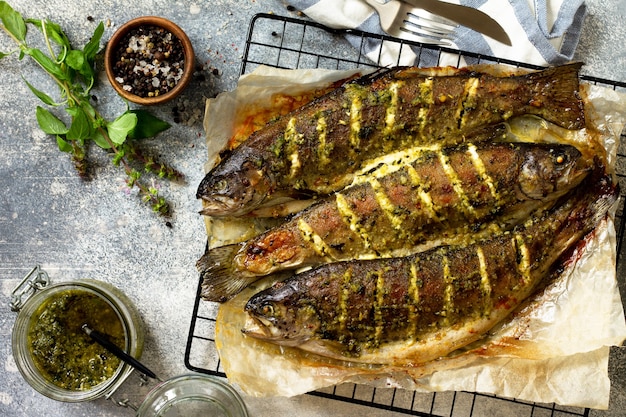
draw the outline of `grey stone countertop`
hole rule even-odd
[[[118,26],[131,18],[142,15],[159,15],[177,22],[189,35],[196,51],[198,71],[190,87],[180,99],[154,109],[155,113],[172,124],[172,128],[148,143],[150,150],[184,173],[186,179],[182,184],[162,182],[161,192],[173,203],[174,215],[168,224],[145,207],[133,192],[128,193],[122,170],[111,165],[109,157],[98,149],[92,149],[95,179],[86,182],[79,179],[67,154],[59,152],[55,140],[40,130],[35,119],[35,109],[39,102],[22,80],[22,75],[32,83],[45,90],[47,80],[34,64],[11,57],[0,62],[0,279],[3,301],[0,306],[0,415],[5,417],[30,416],[114,416],[133,415],[132,411],[103,399],[85,403],[66,403],[49,400],[30,387],[17,370],[11,348],[11,333],[16,314],[9,309],[10,293],[22,277],[35,265],[41,265],[55,283],[88,277],[109,282],[123,291],[136,305],[147,327],[143,361],[164,379],[187,373],[183,359],[198,279],[195,262],[205,249],[206,235],[195,194],[197,185],[204,175],[202,165],[207,156],[202,121],[205,99],[236,87],[249,22],[254,13],[265,12],[297,17],[298,13],[290,9],[280,0],[142,0],[134,2],[113,0],[11,0],[10,4],[28,17],[46,17],[60,24],[75,45],[84,45],[100,20],[108,23],[102,40],[107,40]],[[586,62],[585,73],[618,81],[626,81],[626,0],[587,0],[588,12],[576,59]],[[353,416],[365,412],[372,417],[402,415],[397,412],[307,395],[292,398],[244,398],[252,416]],[[591,411],[592,416],[626,416],[626,377],[624,348],[613,348],[609,368],[613,386],[609,411]],[[125,105],[102,77],[101,83],[94,91],[101,111],[106,115],[120,114]],[[139,403],[146,390],[130,378],[123,390],[134,403]],[[517,416],[516,411],[507,411],[505,406],[488,412],[495,416]],[[0,38],[0,51],[10,50],[10,41],[2,34]]]

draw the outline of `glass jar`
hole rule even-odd
[[[172,378],[160,384],[151,391],[137,410],[136,417],[163,417],[186,416],[235,417],[247,417],[248,413],[245,404],[237,392],[229,385],[217,378],[208,375],[188,374]]]
[[[37,366],[33,357],[33,344],[29,339],[29,333],[34,322],[36,313],[63,294],[74,293],[87,294],[104,302],[114,311],[121,325],[125,339],[125,346],[121,347],[132,356],[139,359],[143,350],[144,338],[143,324],[137,311],[129,299],[115,287],[105,282],[89,279],[84,279],[50,285],[46,274],[36,266],[24,279],[14,293],[14,298],[11,305],[14,310],[19,312],[13,328],[12,337],[12,345],[13,355],[17,366],[24,379],[36,390],[47,397],[64,402],[77,402],[88,401],[103,397],[108,397],[123,383],[133,370],[129,365],[121,361],[111,376],[107,379],[85,390],[73,390],[60,387],[46,378]]]

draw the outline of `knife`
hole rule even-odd
[[[432,13],[453,21],[463,26],[467,27],[483,34],[509,46],[513,45],[512,44],[508,35],[504,30],[501,25],[487,14],[471,7],[434,0],[402,0],[408,3]]]

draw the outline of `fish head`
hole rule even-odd
[[[580,151],[571,145],[542,145],[535,146],[527,153],[521,168],[519,182],[522,193],[528,198],[538,200],[545,199],[548,195],[559,196],[576,187],[587,175],[591,171],[592,165],[587,159],[583,157]]]
[[[260,205],[269,194],[273,186],[273,181],[264,168],[263,158],[256,155],[251,151],[233,152],[205,176],[198,188],[196,197],[203,200],[203,207],[200,213],[205,215],[216,216],[237,216],[246,214]]]
[[[242,333],[255,338],[287,346],[295,346],[300,345],[311,339],[318,331],[321,325],[318,315],[313,305],[300,298],[296,283],[288,284],[280,282],[273,286],[251,297],[245,307],[250,319]]]

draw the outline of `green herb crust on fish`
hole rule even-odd
[[[284,223],[241,244],[226,245],[208,250],[197,263],[203,279],[202,297],[211,301],[224,301],[261,276],[279,271],[350,259],[387,257],[403,255],[440,243],[463,243],[495,231],[506,230],[525,221],[534,210],[547,209],[549,204],[578,185],[593,167],[593,161],[586,160],[575,147],[568,145],[497,142],[484,142],[479,144],[467,143],[446,148],[430,147],[415,148],[389,155],[368,172],[356,177],[352,186],[321,200]]]
[[[285,198],[330,194],[350,184],[355,172],[369,160],[394,151],[425,145],[449,146],[466,140],[484,128],[523,114],[535,115],[567,129],[579,129],[585,126],[583,103],[579,95],[578,72],[582,64],[569,64],[523,75],[497,76],[465,69],[457,70],[451,75],[433,76],[418,68],[404,67],[389,69],[349,82],[316,100],[270,122],[225,156],[219,164],[208,173],[198,186],[197,195],[203,202],[202,214],[214,216],[238,216],[246,214],[263,205],[270,205]]]
[[[248,336],[274,343],[298,347],[325,356],[368,363],[388,362],[418,364],[444,356],[478,339],[531,295],[541,281],[562,265],[563,257],[594,228],[617,198],[618,192],[608,176],[594,174],[569,195],[565,196],[551,209],[538,217],[533,217],[514,229],[469,245],[444,246],[405,257],[330,263],[296,275],[254,295],[245,306],[250,319],[243,332]]]

